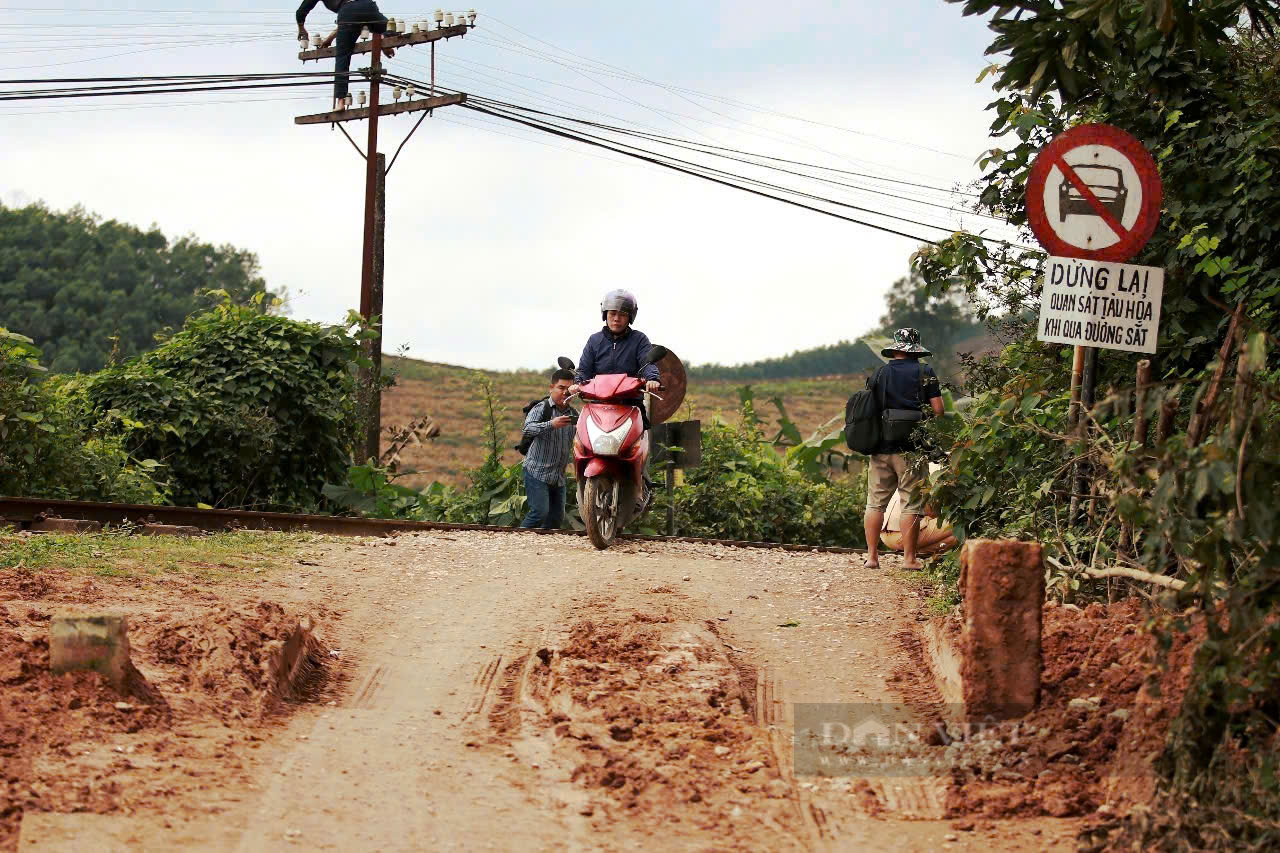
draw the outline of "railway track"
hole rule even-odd
[[[237,530],[305,531],[340,536],[385,536],[401,533],[433,531],[481,531],[520,535],[551,535],[586,536],[584,531],[526,529],[501,526],[237,510],[89,502],[0,496],[0,526],[6,524],[21,529],[39,529],[52,520],[89,521],[108,526],[195,528],[205,532],[223,532]],[[841,547],[683,537],[622,534],[619,538],[625,541],[678,542],[714,544],[745,548],[828,553],[863,553],[863,549]]]

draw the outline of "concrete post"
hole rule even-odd
[[[100,672],[118,691],[126,692],[130,673],[132,669],[125,616],[116,615],[61,615],[53,618],[50,624],[50,669],[55,674],[76,670],[90,670]]]
[[[1039,543],[987,540],[968,540],[962,551],[961,590],[964,602],[962,675],[965,715],[970,722],[1016,719],[1034,710],[1038,702],[1042,664],[1041,649],[1042,610],[1045,588],[1042,547]]]

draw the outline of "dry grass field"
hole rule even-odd
[[[531,372],[483,372],[461,367],[400,358],[388,358],[387,365],[398,372],[398,385],[384,394],[382,408],[383,427],[406,423],[423,415],[431,415],[442,430],[440,436],[423,447],[412,448],[404,455],[404,466],[418,471],[400,480],[407,485],[424,486],[436,480],[460,486],[466,484],[466,472],[483,461],[484,408],[476,381],[477,374],[487,376],[493,383],[497,398],[505,409],[503,420],[507,434],[505,461],[509,465],[520,458],[512,446],[518,441],[522,406],[547,392],[548,375]],[[806,437],[832,417],[842,415],[845,399],[865,381],[861,375],[757,382],[752,385],[758,415],[770,426],[777,424],[777,411],[769,401],[774,394],[782,396],[789,415]],[[679,419],[697,418],[706,421],[718,414],[731,421],[740,417],[739,382],[692,380]]]

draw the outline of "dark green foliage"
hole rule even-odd
[[[0,495],[141,503],[161,503],[165,492],[153,479],[156,463],[149,459],[138,462],[126,453],[118,436],[108,436],[102,427],[87,426],[75,399],[53,382],[41,381],[44,370],[39,364],[39,352],[30,339],[0,328]]]
[[[1155,422],[1165,401],[1182,410],[1165,440],[1147,451],[1131,438],[1135,354],[1104,352],[1099,361],[1101,401],[1088,420],[1090,443],[1077,442],[1066,427],[1066,354],[1033,342],[1035,328],[1023,328],[1023,342],[969,373],[984,388],[961,421],[930,425],[953,448],[951,466],[934,481],[932,498],[963,535],[1019,535],[1045,541],[1067,565],[1125,563],[1187,581],[1174,610],[1194,603],[1203,611],[1207,637],[1197,650],[1189,689],[1158,767],[1164,779],[1162,799],[1144,818],[1126,821],[1106,844],[1133,849],[1272,849],[1280,845],[1280,784],[1276,777],[1280,684],[1280,583],[1276,483],[1280,476],[1280,398],[1274,343],[1280,331],[1280,180],[1280,69],[1275,38],[1280,9],[1264,0],[1089,0],[1077,3],[966,1],[966,14],[995,12],[993,52],[1005,55],[992,133],[1015,135],[1017,143],[983,158],[982,205],[1025,225],[1024,187],[1032,158],[1049,138],[1079,121],[1108,121],[1136,135],[1156,156],[1166,192],[1160,227],[1137,261],[1166,268],[1163,312],[1148,413]],[[1041,253],[987,248],[972,235],[961,234],[916,255],[916,268],[938,288],[959,280],[986,308],[1017,316],[1038,306]],[[1243,325],[1229,353],[1220,398],[1203,412],[1208,429],[1190,430],[1186,414],[1206,402],[1227,320],[1242,305]],[[1097,489],[1081,500],[1086,510],[1074,524],[1065,514],[1070,501],[1069,463],[1081,460]],[[1090,582],[1072,570],[1053,572],[1058,594],[1085,593]],[[1166,648],[1186,623],[1158,633]]]
[[[33,338],[54,372],[90,372],[102,368],[113,354],[126,358],[154,347],[156,334],[179,327],[190,313],[213,305],[206,292],[221,289],[237,303],[248,304],[252,296],[265,290],[255,254],[226,245],[218,247],[187,236],[171,242],[157,229],[144,230],[112,220],[105,221],[78,208],[65,213],[53,212],[38,204],[16,209],[0,206],[0,316],[6,325]]]
[[[321,486],[345,476],[359,427],[354,402],[360,335],[352,334],[349,326],[324,326],[265,315],[255,308],[225,304],[189,320],[183,330],[153,351],[89,377],[73,380],[97,417],[119,416],[125,443],[135,454],[158,460],[166,466],[175,503],[291,511],[315,510],[321,503]]]
[[[1009,149],[994,149],[983,159],[982,204],[1016,224],[1026,224],[1024,187],[1033,157],[1052,136],[1080,121],[1106,121],[1132,133],[1155,154],[1164,186],[1164,213],[1153,239],[1134,262],[1165,267],[1166,273],[1158,353],[1152,358],[1156,376],[1188,375],[1210,362],[1234,304],[1244,301],[1250,318],[1268,328],[1280,326],[1280,179],[1280,75],[1275,44],[1247,31],[1208,46],[1214,18],[1232,8],[1238,15],[1245,3],[1209,2],[1195,52],[1181,38],[1144,27],[1143,3],[1099,0],[1069,16],[1044,2],[1041,13],[1001,21],[1000,33],[1019,49],[1002,72],[1008,74],[1035,53],[1040,32],[1099,30],[1104,17],[1111,15],[1116,66],[1096,74],[1084,98],[1058,102],[1012,90],[994,104],[993,135],[1013,134],[1018,142]],[[960,234],[917,254],[914,265],[935,288],[962,281],[986,308],[1019,315],[1038,306],[1041,253],[986,247],[974,235]],[[1104,381],[1116,370],[1131,377],[1133,356],[1104,363]],[[1061,53],[1094,48],[1067,42],[1053,48]],[[986,2],[971,2],[966,9],[981,11],[991,6]]]

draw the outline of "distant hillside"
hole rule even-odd
[[[883,362],[878,353],[893,331],[887,329],[859,339],[794,352],[788,355],[739,365],[728,366],[717,364],[696,365],[689,368],[690,376],[706,380],[745,381],[820,377],[873,370]],[[956,362],[955,353],[987,350],[995,343],[987,339],[983,325],[974,321],[947,329],[950,340],[935,341],[925,337],[923,343],[935,353],[932,361],[940,374],[953,372]]]
[[[882,361],[862,341],[842,341],[838,343],[794,352],[788,355],[739,365],[728,366],[713,363],[689,368],[690,376],[708,380],[751,381],[771,379],[802,378],[852,373],[875,369]]]
[[[480,371],[458,366],[399,358],[386,358],[385,364],[398,372],[398,385],[384,394],[382,412],[384,428],[430,414],[441,429],[441,436],[426,445],[405,452],[405,464],[421,473],[404,479],[405,484],[423,486],[435,481],[464,485],[467,471],[483,462],[483,408],[478,397],[475,376],[482,373],[492,381],[498,398],[504,406],[509,448],[518,442],[522,405],[547,393],[548,374],[531,371]],[[752,382],[758,415],[768,424],[777,424],[776,410],[769,401],[772,396],[782,396],[789,414],[806,437],[834,416],[841,415],[847,396],[863,384],[863,374],[814,378]],[[708,420],[718,414],[736,421],[740,407],[739,388],[747,382],[691,377],[684,408],[676,418]],[[509,464],[520,458],[514,449],[507,450],[504,461]]]
[[[523,405],[546,394],[549,372],[528,371],[483,371],[460,366],[388,356],[383,363],[398,374],[398,385],[384,395],[382,410],[384,427],[408,422],[429,414],[441,428],[440,437],[422,447],[412,448],[403,455],[405,465],[420,472],[403,480],[409,485],[424,486],[436,481],[464,486],[467,472],[483,462],[484,409],[479,397],[476,376],[483,375],[492,382],[497,397],[503,407],[507,436],[505,462],[509,464],[520,458],[513,448],[519,437]],[[752,386],[758,416],[771,428],[777,428],[777,411],[770,399],[780,396],[789,415],[806,438],[831,419],[841,415],[848,396],[864,385],[865,377],[883,362],[866,342],[845,342],[733,368],[713,365],[691,369],[685,406],[675,419],[709,419],[718,415],[736,422],[741,407],[739,390],[746,384]],[[980,353],[994,349],[995,343],[977,325],[970,334],[960,336],[952,346],[955,351]],[[954,354],[940,350],[932,361],[944,383],[957,383]],[[878,349],[883,341],[871,337],[870,344]],[[789,376],[783,370],[814,373]],[[828,365],[836,365],[822,374],[818,372]]]

